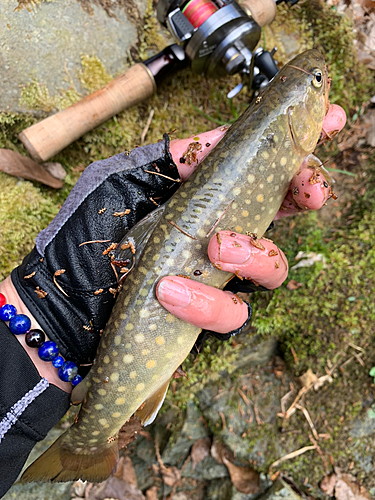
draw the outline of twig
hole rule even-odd
[[[359,351],[364,352],[364,349],[350,342],[348,342],[348,345],[353,348]]]
[[[234,201],[235,200],[231,200],[231,201],[224,211],[220,216],[215,222],[213,226],[211,227],[210,231],[206,234],[206,238],[208,238],[217,226],[224,216],[225,214],[228,210]]]
[[[282,462],[296,457],[305,453],[308,451],[317,449],[315,445],[309,445],[294,451],[282,457],[274,462],[270,465],[269,470],[274,467],[278,465]]]
[[[79,248],[80,247],[87,244],[96,243],[104,243],[112,241],[110,240],[94,240],[92,241],[81,242],[83,243],[79,244]]]
[[[154,109],[151,109],[145,126],[142,132],[141,137],[141,144],[143,144],[147,133],[151,123],[152,119],[154,115]]]
[[[63,289],[59,284],[56,279],[57,276],[61,276],[60,275],[65,273],[65,271],[64,269],[60,269],[55,272],[53,276],[53,280],[58,289],[67,297],[69,297],[69,296]]]
[[[165,178],[174,182],[180,183],[182,182],[181,179],[174,179],[170,177],[160,173],[146,170],[143,171],[150,174],[152,174],[157,175]]]
[[[319,439],[319,437],[315,427],[309,414],[307,410],[304,406],[297,404],[296,403],[296,408],[302,411],[310,427],[314,437],[317,442]]]
[[[168,222],[177,229],[185,235],[189,237],[194,240],[197,240],[197,238],[188,233],[181,228],[175,223],[174,222],[169,220]]]
[[[353,354],[354,356],[358,361],[361,365],[363,367],[365,366],[364,362],[358,353],[354,352]]]
[[[223,429],[227,428],[226,427],[226,424],[225,417],[223,413],[223,412],[220,411],[218,412],[221,418],[222,422]]]

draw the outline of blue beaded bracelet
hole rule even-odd
[[[6,297],[0,292],[0,320],[7,322],[11,332],[15,335],[25,334],[25,341],[28,346],[34,348],[38,348],[38,354],[39,358],[46,362],[52,362],[52,365],[58,369],[58,375],[61,380],[65,382],[70,382],[74,387],[81,382],[82,378],[78,373],[78,367],[73,361],[65,361],[63,357],[59,354],[59,350],[56,343],[49,340],[45,341],[45,335],[43,331],[39,329],[31,329],[31,321],[29,317],[24,314],[18,314],[15,306],[6,303]]]

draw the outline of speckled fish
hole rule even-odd
[[[328,108],[328,82],[324,57],[315,50],[309,50],[296,57],[286,65],[229,130],[215,149],[202,163],[200,167],[166,204],[135,226],[127,235],[117,257],[122,259],[131,248],[135,254],[136,266],[125,281],[102,337],[95,362],[87,378],[88,391],[77,420],[24,474],[23,481],[45,480],[50,481],[86,480],[99,481],[106,479],[114,469],[118,458],[117,436],[120,428],[135,412],[144,424],[152,421],[161,405],[172,375],[189,353],[200,333],[199,329],[172,316],[158,302],[154,291],[157,283],[162,276],[183,274],[208,285],[222,288],[232,275],[213,268],[207,256],[208,241],[215,231],[229,228],[237,232],[247,232],[262,236],[275,216],[286,194],[291,180],[306,156],[314,150],[321,132],[323,119]],[[193,275],[196,268],[202,272],[200,276]]]

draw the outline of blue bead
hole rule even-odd
[[[38,350],[38,354],[41,359],[45,361],[51,361],[57,357],[59,352],[59,351],[58,347],[56,343],[52,341],[46,341]]]
[[[62,356],[58,356],[52,360],[52,365],[56,368],[60,368],[64,363],[64,358]]]
[[[82,380],[82,376],[78,374],[71,380],[71,384],[74,386],[78,385]]]
[[[0,319],[3,321],[8,321],[17,314],[17,310],[16,310],[15,306],[14,306],[10,304],[4,304],[0,309]]]
[[[22,314],[17,314],[11,318],[9,324],[9,328],[12,333],[16,335],[23,334],[30,330],[31,326],[31,321],[26,315]]]
[[[61,380],[66,382],[70,381],[76,376],[78,372],[78,368],[75,363],[74,363],[70,361],[66,361],[63,366],[58,369],[58,375]]]

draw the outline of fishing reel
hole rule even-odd
[[[260,48],[253,52],[260,39],[262,26],[269,24],[274,18],[276,14],[276,4],[286,1],[292,6],[299,0],[244,0],[240,5],[234,0],[159,0],[157,11],[158,20],[168,29],[177,43],[182,46],[191,66],[193,72],[211,77],[230,75],[238,73],[242,76],[242,83],[230,92],[228,97],[232,97],[246,85],[254,90],[264,87],[268,82],[278,71],[277,64],[273,57],[276,47],[271,53]]]
[[[228,94],[229,99],[233,97],[246,85],[250,89],[257,90],[265,86],[278,70],[277,64],[273,57],[276,48],[269,52],[259,48],[254,51],[260,39],[262,26],[269,24],[276,16],[276,5],[284,1],[292,5],[299,0],[241,0],[241,6],[234,0],[159,0],[157,8],[157,16],[160,22],[169,29],[176,42],[145,61],[138,62],[103,88],[70,107],[52,115],[22,131],[19,137],[33,158],[38,161],[46,161],[87,132],[115,115],[153,95],[166,76],[173,74],[190,65],[193,72],[211,77],[240,74],[243,80]]]

